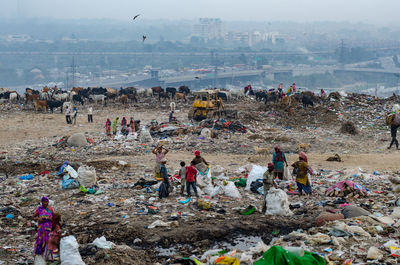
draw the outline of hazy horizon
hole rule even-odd
[[[262,0],[250,0],[245,3],[222,0],[215,1],[207,0],[189,0],[185,1],[179,0],[150,0],[143,2],[128,0],[113,0],[112,3],[92,0],[70,0],[65,2],[45,0],[2,0],[0,4],[0,16],[4,18],[41,18],[76,19],[107,19],[127,21],[131,21],[134,15],[141,14],[136,23],[140,23],[141,19],[147,21],[157,19],[180,20],[193,20],[203,17],[213,17],[228,21],[252,21],[256,22],[281,21],[299,22],[300,23],[332,21],[386,25],[400,22],[400,18],[397,13],[400,8],[400,1],[394,0],[385,0],[381,1],[371,0],[354,0],[350,1],[342,0],[331,1],[311,0],[296,1],[292,0],[273,0],[266,2]]]

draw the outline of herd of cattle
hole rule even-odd
[[[60,108],[62,113],[66,106],[72,106],[72,104],[79,104],[83,105],[87,102],[101,103],[105,105],[110,101],[114,102],[118,101],[123,104],[138,102],[138,98],[152,97],[156,97],[159,101],[168,99],[183,100],[186,102],[191,91],[187,86],[180,86],[179,88],[169,87],[164,89],[159,86],[146,89],[138,89],[134,87],[130,87],[117,89],[100,87],[88,88],[75,87],[68,91],[55,88],[49,88],[45,87],[42,91],[26,88],[24,95],[22,97],[15,91],[11,91],[7,89],[0,89],[0,103],[8,102],[17,103],[33,104],[36,111],[41,110],[47,111],[49,109],[52,113],[55,108]],[[281,102],[288,106],[295,102],[301,102],[305,107],[314,105],[315,101],[321,99],[309,91],[289,96],[285,96],[277,91],[252,91],[246,95],[244,91],[234,91],[220,90],[218,96],[224,101],[229,101],[233,99],[240,99],[246,96],[254,96],[257,101],[263,101],[267,104]]]

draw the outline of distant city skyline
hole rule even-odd
[[[149,20],[158,19],[197,19],[201,17],[221,18],[226,21],[292,21],[303,22],[326,21],[341,21],[362,22],[370,24],[387,24],[400,22],[398,14],[400,7],[400,1],[396,0],[296,0],[250,0],[246,1],[220,0],[150,0],[143,1],[133,0],[114,0],[110,1],[88,0],[70,0],[66,1],[56,0],[1,0],[0,7],[0,16],[9,18],[28,17],[71,19],[100,19],[104,18],[124,20],[131,20],[137,13],[142,15],[134,22],[139,24],[141,19]]]

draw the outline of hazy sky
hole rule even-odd
[[[272,20],[311,21],[343,21],[347,21],[385,24],[395,22],[400,22],[400,18],[398,14],[400,10],[400,0],[239,0],[131,0],[0,0],[0,17],[14,17],[18,15],[29,17],[51,17],[67,19],[72,18],[107,18],[127,20],[136,14],[142,14],[141,19],[156,19],[160,18],[177,19],[193,19],[201,17],[218,17],[224,20],[247,20],[268,21]]]

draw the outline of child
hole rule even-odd
[[[196,197],[198,197],[196,183],[197,174],[197,170],[195,166],[195,163],[196,162],[192,161],[190,166],[186,167],[186,183],[187,193],[190,198],[191,194],[190,191],[190,187],[191,185],[195,193]]]
[[[179,174],[181,178],[181,189],[180,194],[183,195],[184,193],[185,183],[186,171],[185,162],[182,161],[181,163],[180,161],[180,165],[181,167],[179,171]]]
[[[59,249],[60,240],[61,236],[61,216],[59,213],[55,213],[53,217],[52,224],[52,231],[51,231],[47,246],[47,250],[46,259],[49,260],[53,261],[54,260],[53,255],[54,250]],[[49,259],[49,254],[50,256],[51,259]]]

